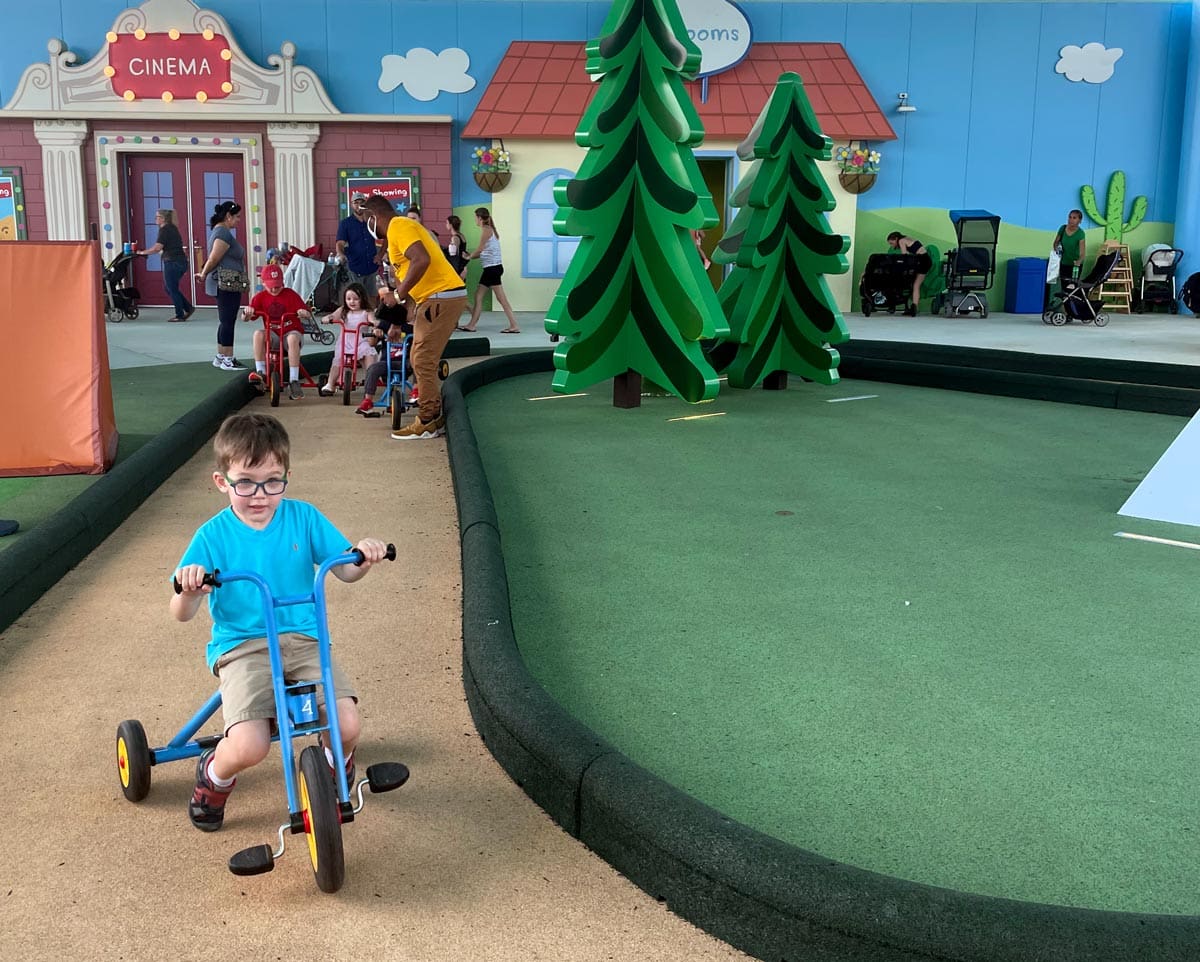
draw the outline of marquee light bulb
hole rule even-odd
[[[195,96],[195,98],[198,102],[203,103],[207,101],[208,97],[207,93],[204,91],[198,91]]]
[[[168,31],[168,35],[171,40],[178,40],[180,36],[180,31],[176,28],[172,28]]]
[[[173,93],[169,91],[163,91],[162,95],[162,100],[167,103],[173,102],[174,97]]]
[[[145,29],[139,28],[134,31],[134,35],[136,39],[140,41],[146,39],[146,34]]]
[[[136,97],[134,91],[126,89],[122,95],[124,100],[129,101],[133,101]]]

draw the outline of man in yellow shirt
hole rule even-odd
[[[392,434],[392,438],[399,440],[434,438],[445,433],[441,399],[441,388],[437,373],[441,356],[466,307],[466,289],[462,278],[447,261],[437,242],[419,222],[398,215],[390,200],[376,194],[366,201],[366,227],[378,241],[386,238],[387,256],[397,275],[396,298],[407,297],[417,306],[411,316],[413,331],[411,359],[419,397],[417,418]]]

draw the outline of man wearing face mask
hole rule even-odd
[[[419,396],[418,414],[412,422],[391,435],[395,440],[429,439],[445,434],[440,385],[437,372],[441,356],[466,307],[466,289],[462,278],[447,261],[437,242],[421,224],[414,220],[399,216],[388,198],[376,195],[366,200],[366,227],[375,238],[386,238],[387,256],[396,273],[396,298],[407,298],[416,305],[412,315],[413,342],[410,354]]]
[[[350,200],[351,213],[339,222],[336,240],[336,254],[346,266],[350,276],[347,283],[357,282],[362,284],[369,290],[374,290],[373,276],[377,273],[377,261],[375,240],[366,229],[365,195],[355,191]]]

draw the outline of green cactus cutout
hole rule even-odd
[[[587,72],[599,76],[598,89],[577,130],[576,143],[588,150],[574,179],[559,181],[553,193],[559,208],[553,222],[555,233],[582,238],[546,316],[546,330],[563,338],[555,353],[553,390],[569,394],[606,379],[640,375],[690,403],[715,398],[719,380],[703,352],[702,341],[728,335],[728,326],[695,247],[690,230],[714,227],[719,217],[692,150],[703,141],[703,126],[682,82],[695,77],[700,65],[700,51],[689,39],[675,0],[615,0],[600,36],[587,44]]]
[[[787,72],[782,75],[747,139],[737,149],[742,161],[757,160],[735,190],[731,203],[740,209],[711,258],[718,263],[734,265],[718,296],[738,348],[727,369],[730,387],[751,388],[776,372],[797,374],[827,385],[838,382],[839,353],[829,346],[849,340],[849,334],[826,283],[824,275],[847,273],[849,237],[831,231],[826,216],[836,205],[816,162],[830,159],[832,143],[822,132],[800,76]]]
[[[1081,189],[1081,198],[1083,209],[1092,220],[1105,227],[1105,241],[1121,241],[1125,232],[1134,230],[1144,219],[1148,204],[1146,197],[1140,195],[1134,199],[1131,216],[1128,222],[1122,222],[1126,188],[1126,180],[1124,171],[1118,170],[1111,175],[1108,190],[1105,216],[1101,216],[1097,207],[1095,190],[1089,185],[1084,185]]]

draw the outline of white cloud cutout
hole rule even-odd
[[[1097,84],[1103,83],[1112,77],[1115,63],[1123,54],[1123,49],[1115,47],[1106,49],[1102,43],[1090,42],[1081,47],[1074,45],[1063,46],[1060,51],[1060,58],[1055,67],[1056,72],[1065,75],[1068,80],[1075,82],[1083,81],[1088,83]]]
[[[460,48],[448,48],[438,53],[422,47],[412,48],[406,55],[388,54],[381,58],[381,72],[377,87],[386,94],[402,84],[408,94],[417,100],[425,102],[434,100],[441,92],[464,93],[474,88],[476,80],[467,73],[470,63],[468,54]]]

